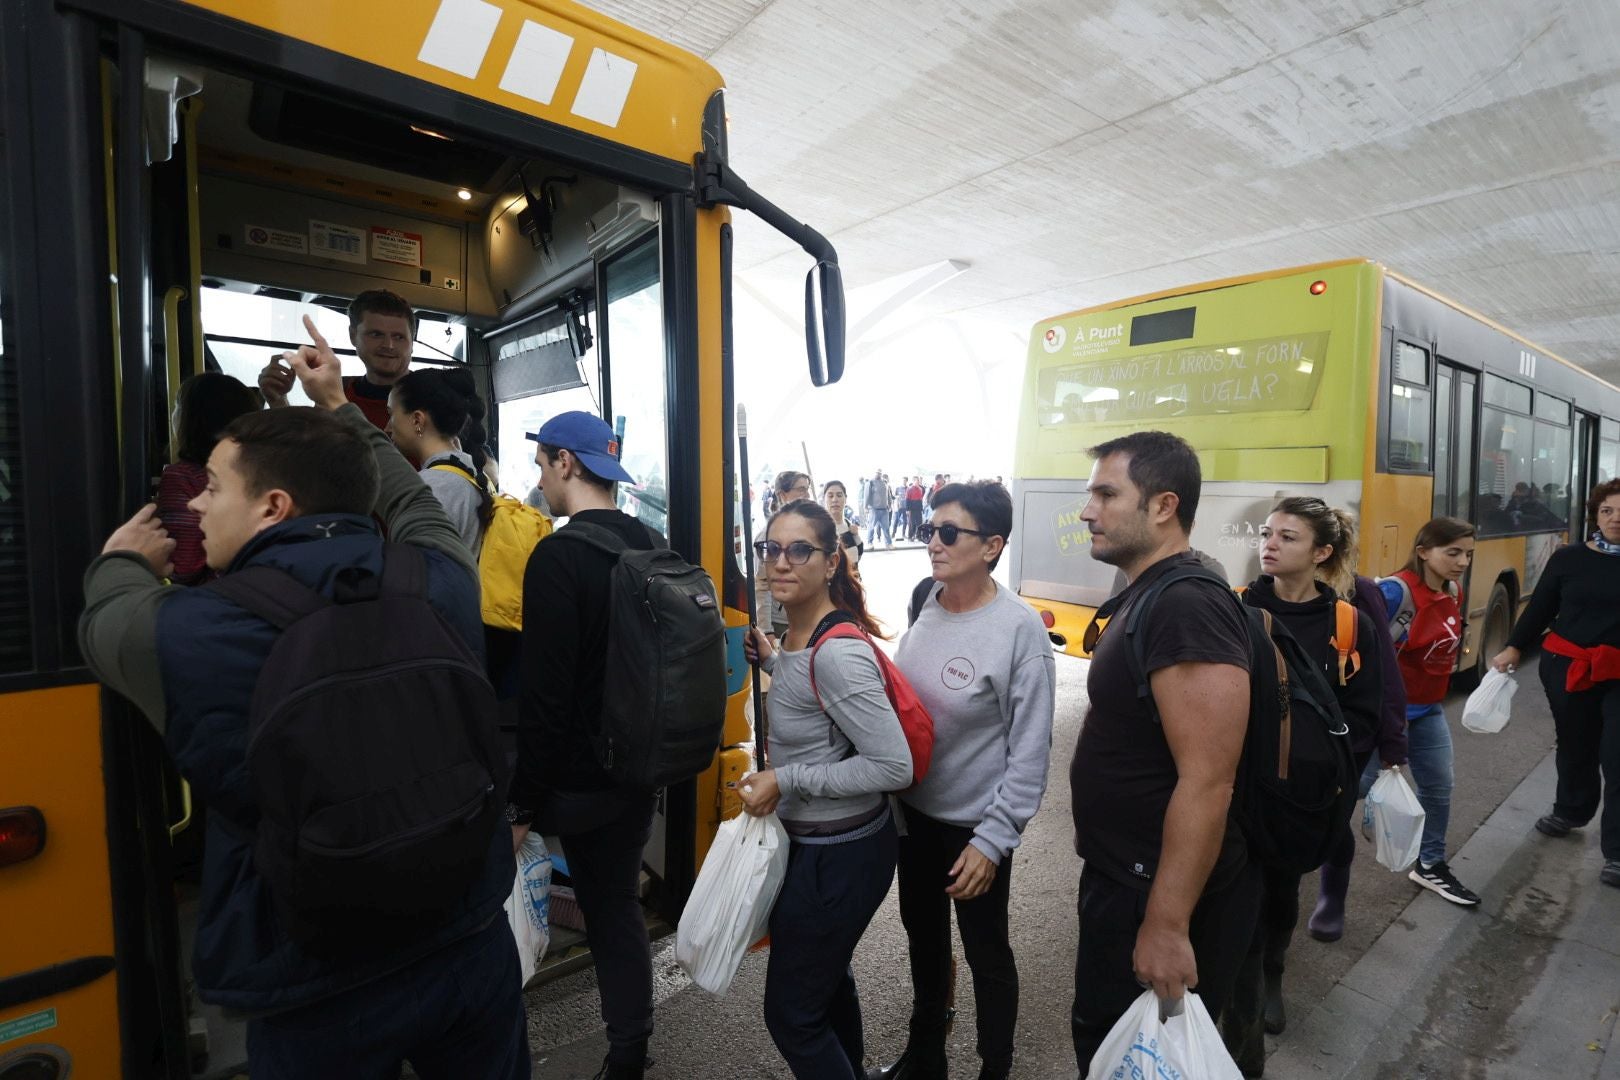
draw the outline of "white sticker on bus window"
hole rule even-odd
[[[329,222],[311,219],[309,223],[309,241],[312,254],[321,257],[354,263],[363,264],[367,261],[365,250],[365,233],[361,229]]]
[[[376,261],[416,267],[420,267],[422,263],[422,236],[389,227],[371,226],[371,258]]]
[[[249,224],[244,227],[245,242],[249,247],[273,250],[287,253],[308,254],[308,239],[304,233]]]
[[[536,22],[525,21],[499,85],[501,89],[546,105],[551,103],[575,40],[571,36]]]
[[[476,78],[501,18],[502,8],[485,0],[441,0],[437,12],[417,57],[419,61],[470,79]]]
[[[637,70],[635,62],[597,48],[593,52],[579,90],[572,106],[572,112],[581,117],[611,127],[618,124]]]

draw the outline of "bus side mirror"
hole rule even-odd
[[[818,387],[838,382],[843,373],[845,364],[845,328],[844,295],[840,268],[836,262],[819,261],[807,275],[805,298],[805,329],[810,373],[813,384]]]

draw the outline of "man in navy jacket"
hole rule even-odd
[[[163,584],[172,545],[150,505],[114,532],[85,576],[87,605],[78,630],[83,654],[100,680],[136,704],[160,732],[181,772],[210,805],[193,969],[201,998],[248,1017],[248,1046],[254,1080],[318,1080],[397,1074],[406,1059],[425,1080],[528,1080],[530,1067],[515,945],[501,910],[516,873],[509,830],[492,831],[485,868],[437,925],[377,949],[337,957],[306,951],[282,927],[252,856],[252,834],[240,825],[258,819],[246,767],[249,709],[257,676],[280,631],[213,591]],[[372,515],[381,519],[391,541],[422,550],[429,603],[478,656],[483,654],[478,579],[472,558],[434,496],[390,442],[344,395],[337,358],[306,317],[315,343],[287,356],[316,409],[273,409],[238,419],[208,460],[208,489],[190,505],[200,514],[208,565],[223,575],[251,566],[274,566],[328,597],[340,579],[381,573],[383,541]]]

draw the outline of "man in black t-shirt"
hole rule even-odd
[[[1088,683],[1090,706],[1070,770],[1077,849],[1085,862],[1079,886],[1079,922],[1072,1032],[1082,1078],[1108,1031],[1146,987],[1168,1003],[1194,988],[1217,1019],[1250,942],[1260,886],[1229,810],[1249,712],[1249,650],[1243,614],[1232,596],[1208,581],[1183,581],[1167,587],[1138,629],[1153,701],[1141,700],[1124,628],[1137,599],[1174,567],[1200,562],[1188,539],[1202,484],[1196,453],[1180,437],[1144,431],[1094,447],[1088,502],[1081,515],[1091,533],[1092,557],[1123,570],[1128,584],[1095,648]]]
[[[527,565],[523,589],[522,675],[517,756],[507,812],[516,849],[532,827],[560,838],[596,968],[609,1051],[600,1076],[608,1080],[641,1080],[653,1019],[650,945],[638,896],[639,876],[656,806],[655,791],[620,787],[600,765],[591,741],[599,734],[606,669],[610,576],[615,557],[592,546],[552,538],[536,546]],[[527,437],[539,443],[540,488],[555,514],[569,518],[558,537],[576,521],[599,525],[620,535],[630,547],[645,550],[664,545],[661,535],[616,508],[613,482],[632,480],[618,460],[619,448],[612,429],[596,415],[579,411],[559,414]]]

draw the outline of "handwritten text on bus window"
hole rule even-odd
[[[1302,410],[1310,408],[1324,368],[1330,334],[1326,331],[1227,344],[1108,358],[1046,369],[1039,378],[1042,426],[1219,414]]]

